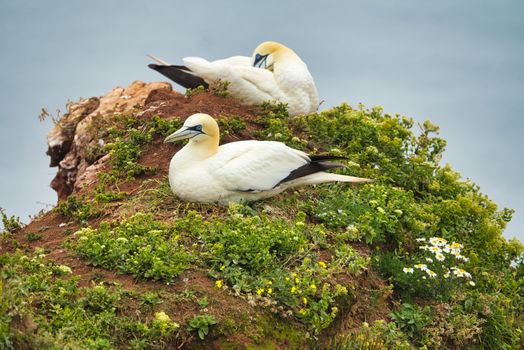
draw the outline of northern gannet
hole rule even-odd
[[[210,62],[200,57],[187,57],[183,59],[184,65],[171,65],[151,55],[149,56],[160,64],[152,64],[148,66],[186,88],[195,88],[202,84],[206,88],[211,84],[221,81],[229,81],[228,91],[247,105],[260,104],[265,101],[277,101],[288,104],[289,115],[307,114],[317,111],[319,104],[318,93],[312,77],[306,65],[293,50],[277,42],[268,41],[261,44],[254,50],[253,57],[237,56]]]
[[[189,117],[181,128],[166,138],[164,142],[172,142],[189,138],[188,143],[172,157],[169,168],[169,183],[174,194],[184,200],[196,202],[227,204],[231,202],[248,201],[255,201],[273,196],[291,187],[337,181],[346,182],[369,182],[369,179],[348,176],[323,172],[328,169],[344,167],[343,165],[325,162],[327,160],[341,158],[328,156],[310,156],[303,152],[289,147],[280,142],[251,140],[234,142],[219,146],[219,128],[217,123],[210,115],[199,113]]]

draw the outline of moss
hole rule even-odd
[[[265,313],[257,314],[256,324],[257,333],[250,336],[254,342],[254,344],[245,346],[248,349],[272,349],[279,348],[283,346],[287,349],[303,349],[313,342],[313,339],[308,339],[306,330],[295,324],[291,321],[283,322],[277,317],[273,315]]]

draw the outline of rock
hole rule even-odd
[[[117,87],[100,98],[95,97],[68,105],[68,111],[48,134],[48,148],[47,153],[50,157],[50,167],[58,166],[57,173],[50,186],[56,191],[59,200],[65,199],[76,189],[82,188],[84,184],[93,181],[93,175],[106,162],[98,159],[103,155],[93,151],[101,148],[99,141],[98,132],[104,132],[100,128],[105,118],[109,118],[117,114],[124,114],[132,111],[138,106],[143,107],[151,93],[158,90],[168,92],[172,91],[171,84],[162,82],[147,83],[140,81],[135,81],[126,88]],[[95,169],[90,167],[97,161]]]

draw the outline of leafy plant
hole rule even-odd
[[[132,217],[117,224],[113,228],[108,222],[102,222],[98,229],[85,228],[75,233],[78,239],[75,249],[81,255],[89,260],[91,264],[132,274],[138,277],[171,282],[184,270],[193,259],[179,241],[180,237],[176,234],[166,225],[154,220],[151,215],[138,213]]]
[[[206,91],[206,88],[203,86],[201,85],[197,87],[192,89],[191,88],[187,88],[185,93],[185,97],[190,98],[198,94],[202,93]]]
[[[230,83],[229,81],[225,81],[219,80],[215,82],[210,86],[210,88],[211,92],[215,95],[217,96],[224,97],[224,98],[229,96],[231,94],[228,90]]]
[[[227,118],[221,117],[216,120],[219,126],[220,132],[222,137],[229,135],[237,134],[242,131],[246,128],[246,124],[241,117],[236,116]]]
[[[0,215],[2,219],[2,224],[5,232],[12,234],[13,234],[20,230],[23,226],[22,222],[21,222],[19,217],[12,216],[8,217],[4,210],[5,209],[0,208]]]
[[[208,306],[209,302],[207,297],[202,297],[204,298],[201,298],[197,301],[200,308],[206,308]]]
[[[188,326],[188,331],[196,331],[200,339],[203,340],[208,334],[211,326],[217,324],[217,322],[213,315],[206,314],[201,315],[197,315],[193,317]]]
[[[30,232],[26,234],[26,236],[27,240],[31,242],[32,241],[40,240],[42,237],[42,235],[36,233]]]
[[[403,303],[398,311],[393,312],[391,315],[392,320],[398,325],[400,329],[410,337],[414,339],[431,320],[429,307],[426,307],[421,310],[415,305],[407,303]]]
[[[165,319],[161,313],[155,314],[152,322],[142,322],[137,315],[127,314],[125,306],[131,302],[127,293],[118,287],[110,287],[100,284],[90,288],[79,288],[77,284],[78,277],[63,279],[56,271],[67,270],[62,266],[57,266],[47,261],[41,250],[37,250],[35,256],[26,256],[19,253],[0,255],[0,349],[19,349],[24,347],[39,349],[103,349],[126,348],[151,349],[165,347],[166,342],[176,346],[177,333],[172,332],[179,327],[176,323]],[[27,300],[33,300],[38,302],[28,304]]]
[[[67,219],[74,220],[82,225],[87,224],[88,220],[100,214],[97,212],[92,204],[88,202],[85,196],[75,197],[77,196],[69,196],[65,201],[59,202],[55,209],[57,212]]]

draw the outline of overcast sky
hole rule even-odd
[[[261,41],[278,40],[294,49],[308,65],[327,108],[345,101],[351,104],[382,105],[387,113],[399,113],[422,121],[428,118],[441,126],[441,136],[449,142],[444,159],[463,175],[479,184],[483,192],[502,206],[518,210],[506,233],[507,237],[517,236],[524,242],[524,189],[522,178],[524,161],[524,0],[464,1],[261,1],[125,1],[15,1],[1,0],[0,5],[0,207],[27,220],[27,216],[56,202],[56,194],[48,186],[57,168],[49,168],[46,152],[46,134],[52,123],[39,123],[37,117],[42,107],[63,109],[67,100],[102,95],[117,85],[126,86],[134,80],[157,81],[163,78],[146,67],[148,52],[175,63],[185,56],[198,56],[215,59],[241,54],[248,56]]]

